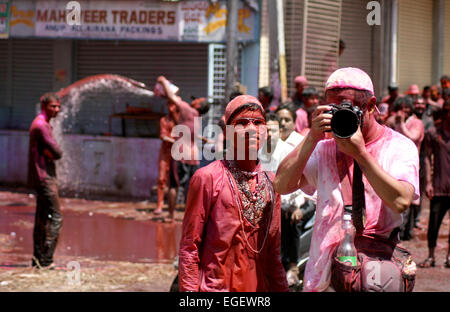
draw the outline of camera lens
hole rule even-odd
[[[359,121],[358,117],[352,110],[346,109],[341,109],[336,111],[333,116],[331,120],[331,128],[334,134],[338,137],[343,138],[347,138],[352,136],[357,130],[359,125]]]

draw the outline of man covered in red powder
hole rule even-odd
[[[47,267],[51,269],[53,261],[53,256],[57,243],[63,219],[61,214],[58,194],[55,161],[62,157],[62,151],[53,136],[50,120],[56,117],[60,110],[60,99],[56,94],[48,93],[42,96],[40,100],[41,104],[41,112],[32,122],[29,132],[30,140],[29,147],[28,180],[30,186],[34,188],[37,194],[36,199],[36,205],[35,222],[33,236],[33,254],[32,265],[41,268]]]
[[[292,101],[295,105],[297,109],[301,107],[303,107],[304,103],[303,92],[305,88],[306,88],[308,84],[307,79],[305,76],[296,76],[294,80],[295,88],[295,92],[292,97],[291,99]]]
[[[178,187],[182,186],[185,194],[187,194],[190,180],[192,176],[199,166],[200,152],[197,142],[202,140],[199,131],[202,129],[195,129],[195,119],[208,112],[209,108],[209,104],[207,100],[203,98],[197,101],[193,101],[192,105],[185,102],[179,96],[175,94],[168,80],[163,76],[159,76],[156,82],[160,83],[168,100],[168,105],[175,105],[179,113],[177,124],[189,132],[189,135],[174,136],[175,141],[174,144],[180,143],[176,146],[182,148],[180,149],[173,147],[171,153],[172,157],[170,173],[170,185],[168,197],[169,221],[173,221]],[[180,155],[174,155],[174,153],[180,153]],[[176,162],[174,158],[178,159]]]
[[[440,227],[447,213],[450,209],[450,179],[449,175],[450,169],[450,100],[444,104],[440,116],[441,121],[436,127],[432,127],[428,132],[424,141],[425,159],[425,170],[426,182],[425,191],[427,196],[430,200],[430,208],[429,221],[427,233],[428,243],[428,256],[423,262],[418,265],[423,268],[435,267],[435,251]],[[450,269],[450,232],[449,232],[447,257],[444,266]]]
[[[158,164],[159,166],[158,174],[157,191],[157,207],[154,212],[155,215],[161,214],[164,202],[164,198],[165,190],[169,176],[170,170],[170,166],[172,159],[171,154],[171,150],[172,146],[175,141],[172,136],[172,132],[173,128],[177,123],[179,116],[179,112],[177,109],[176,105],[168,103],[167,105],[168,107],[169,113],[160,119],[160,138],[162,142],[159,154]]]
[[[260,138],[266,138],[265,121],[262,104],[254,97],[243,95],[235,98],[226,106],[225,118],[228,148],[224,160],[217,160],[209,165],[198,170],[192,178],[186,206],[179,255],[179,267],[180,291],[232,291],[236,292],[275,291],[288,291],[286,276],[280,259],[280,196],[274,192],[269,174],[263,171],[257,156]]]

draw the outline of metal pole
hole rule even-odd
[[[397,83],[397,68],[398,64],[397,59],[398,55],[397,54],[397,40],[398,18],[398,1],[396,0],[392,0],[391,6],[392,10],[391,23],[391,50],[390,61],[391,69],[390,84],[394,84]]]
[[[226,37],[226,70],[225,101],[226,104],[229,100],[230,96],[234,89],[235,84],[237,75],[237,58],[238,54],[237,39],[238,30],[237,26],[238,22],[238,6],[239,0],[227,0],[227,10],[228,14],[227,18]]]
[[[450,5],[450,3],[447,3],[443,0],[434,0],[433,6],[433,37],[432,72],[432,84],[438,84],[441,76],[443,73],[444,45],[445,11],[445,5]]]
[[[283,103],[287,98],[287,75],[286,62],[285,47],[284,24],[284,19],[283,0],[277,0],[276,4],[277,12],[277,18],[278,40],[279,71],[281,86],[281,99]]]

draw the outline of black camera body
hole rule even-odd
[[[357,106],[353,106],[351,101],[347,100],[343,100],[340,105],[332,104],[327,104],[333,108],[325,113],[332,114],[333,116],[331,120],[331,128],[336,137],[343,138],[348,138],[358,131],[358,127],[363,126],[363,113],[361,109]]]

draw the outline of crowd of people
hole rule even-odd
[[[277,106],[273,105],[273,93],[270,87],[259,88],[257,97],[234,92],[218,125],[224,131],[217,135],[214,142],[199,135],[194,120],[209,111],[208,99],[196,98],[190,103],[183,101],[171,83],[163,76],[158,77],[154,93],[167,99],[168,114],[160,119],[160,138],[162,142],[159,156],[158,199],[154,215],[163,215],[164,198],[167,193],[168,212],[167,221],[173,221],[178,189],[182,189],[185,195],[185,209],[179,253],[179,282],[181,291],[286,291],[298,281],[299,242],[305,222],[315,214],[315,221],[304,279],[304,291],[326,291],[332,289],[353,289],[364,281],[364,269],[351,271],[351,278],[339,280],[334,255],[343,235],[341,230],[342,216],[348,208],[345,202],[343,181],[348,178],[353,188],[352,218],[356,228],[355,246],[362,258],[392,260],[398,251],[398,241],[412,239],[414,227],[418,227],[425,195],[431,200],[428,230],[429,257],[419,264],[422,268],[435,266],[435,248],[440,226],[449,208],[450,182],[448,175],[450,163],[450,77],[442,76],[440,86],[425,86],[421,92],[417,85],[412,85],[401,95],[397,85],[389,85],[389,96],[377,100],[370,77],[362,70],[355,68],[340,68],[330,74],[322,95],[303,76],[295,77],[295,91],[289,99]],[[30,127],[30,179],[38,195],[35,227],[33,266],[50,267],[62,220],[59,208],[54,161],[63,155],[54,139],[49,122],[59,112],[59,100],[56,95],[48,94],[41,99],[42,111]],[[330,104],[339,104],[346,100],[361,111],[358,130],[346,139],[335,135],[331,127],[333,115]],[[402,274],[393,278],[406,291],[411,291],[414,284],[414,269],[410,258],[400,263]],[[199,141],[216,145],[216,149],[223,152],[222,157],[201,168]],[[188,137],[174,130],[178,125],[190,130]],[[450,237],[445,267],[450,267]],[[386,290],[382,280],[375,290]],[[363,221],[356,221],[359,214]]]
[[[411,86],[403,95],[399,94],[397,86],[389,86],[389,96],[379,100],[375,97],[370,77],[360,69],[346,68],[335,71],[327,81],[324,94],[309,86],[306,77],[297,77],[295,81],[296,91],[289,100],[277,106],[273,106],[273,93],[269,87],[259,88],[258,98],[238,93],[233,94],[226,108],[223,125],[241,125],[250,132],[246,142],[246,157],[242,160],[220,159],[194,173],[191,188],[196,189],[188,194],[179,256],[180,291],[215,291],[220,290],[243,291],[284,291],[295,282],[298,254],[298,242],[301,232],[301,220],[317,210],[310,250],[310,256],[304,278],[304,291],[324,291],[339,288],[339,282],[333,281],[333,255],[342,237],[340,229],[343,207],[340,184],[340,164],[345,162],[352,181],[359,169],[364,191],[364,220],[355,240],[356,248],[368,259],[400,259],[399,252],[406,258],[400,264],[403,273],[394,278],[403,288],[387,288],[377,285],[374,290],[412,290],[415,277],[415,265],[408,252],[396,246],[400,240],[410,239],[420,214],[421,191],[431,198],[428,244],[430,256],[419,265],[425,267],[434,266],[434,249],[440,224],[448,208],[449,183],[445,176],[449,161],[448,139],[449,78],[443,75],[440,87],[424,87],[422,94],[416,85]],[[330,126],[332,116],[329,112],[331,102],[338,104],[346,99],[363,110],[364,124],[351,138],[341,139],[332,134]],[[266,130],[267,143],[252,140],[252,133],[258,137]],[[236,137],[224,145],[237,152]],[[259,149],[258,159],[249,159],[251,149]],[[384,251],[374,252],[381,245]],[[445,266],[449,265],[448,254]],[[236,136],[244,136],[237,131]]]

